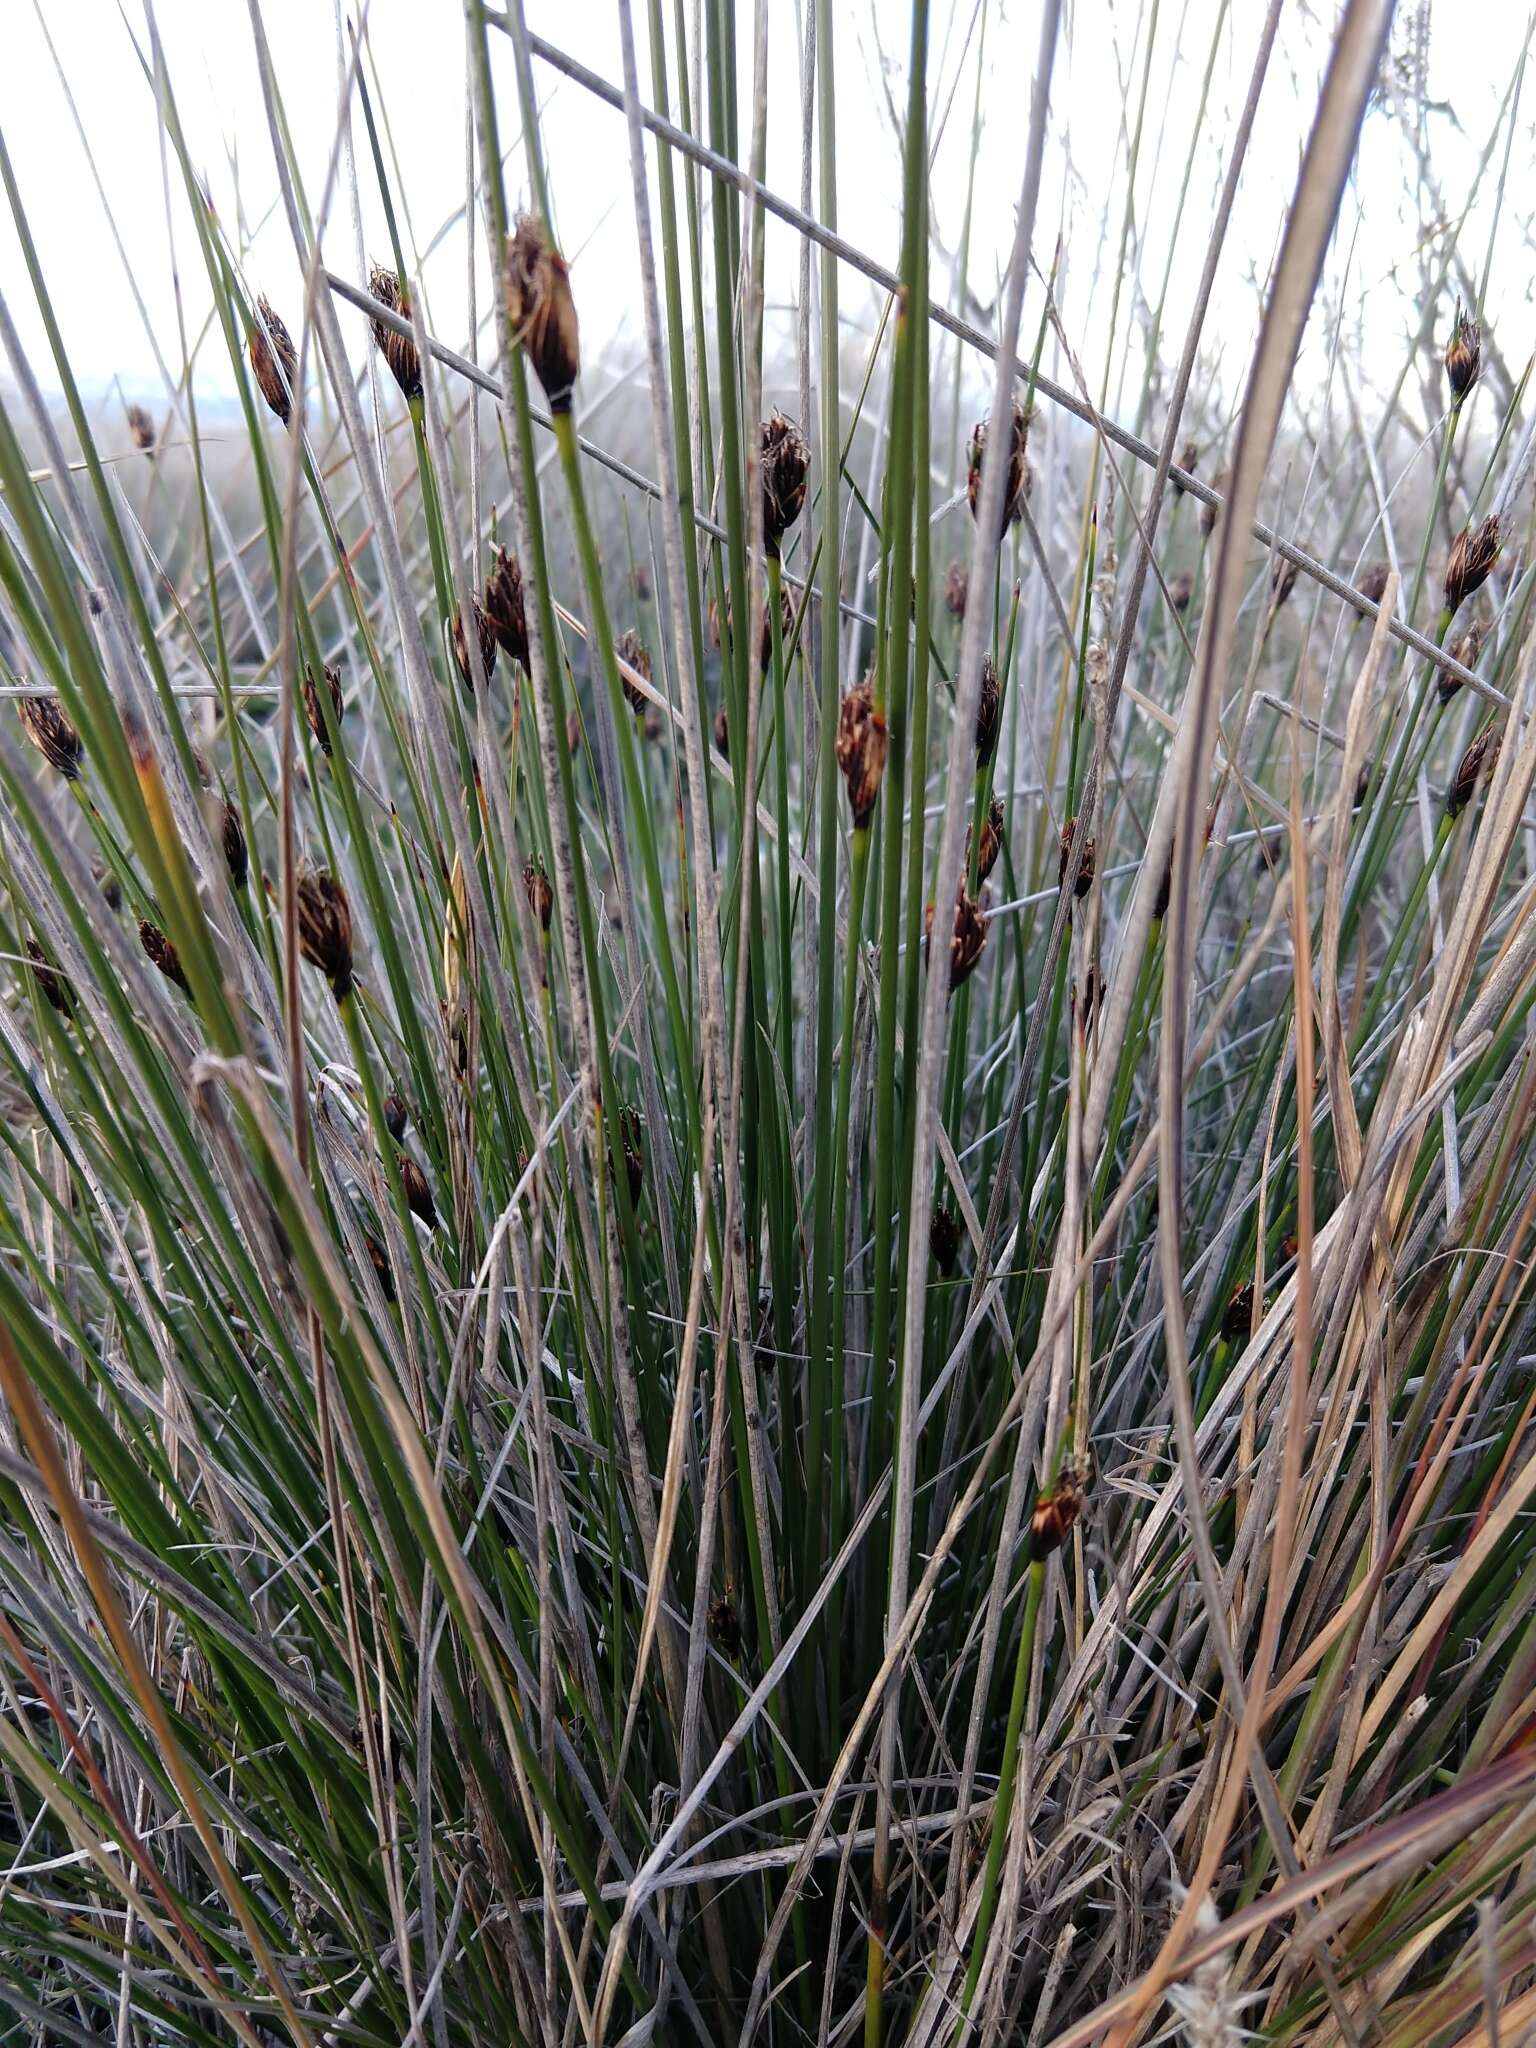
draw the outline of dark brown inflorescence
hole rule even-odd
[[[304,958],[326,975],[338,1004],[351,993],[353,982],[353,953],[351,911],[345,890],[328,871],[305,866],[295,878],[299,945]]]
[[[1088,837],[1085,843],[1074,889],[1075,896],[1080,899],[1088,895],[1094,880],[1096,864],[1096,844],[1094,838]],[[1065,884],[1077,822],[1075,816],[1068,819],[1061,829],[1058,886]]]
[[[403,1097],[395,1091],[385,1096],[381,1107],[385,1126],[392,1140],[398,1145],[402,1140],[409,1121],[408,1107]]]
[[[331,736],[326,724],[318,687],[312,666],[307,663],[302,680],[301,692],[307,723],[316,742],[328,758],[333,752]],[[323,663],[322,674],[331,708],[334,727],[339,733],[344,710],[343,692],[339,668]]]
[[[1382,559],[1369,565],[1362,573],[1356,586],[1362,596],[1379,605],[1384,595],[1390,571],[1390,564]]]
[[[527,671],[529,667],[529,649],[525,601],[520,566],[516,557],[499,545],[495,550],[491,572],[484,590],[484,615],[490,622],[500,647]]]
[[[1239,1283],[1233,1290],[1223,1310],[1220,1328],[1221,1337],[1228,1342],[1246,1342],[1251,1329],[1255,1294],[1254,1281],[1250,1278]]]
[[[1169,587],[1169,596],[1175,609],[1182,613],[1187,609],[1192,597],[1194,584],[1192,572],[1184,571],[1173,580]]]
[[[1467,627],[1449,649],[1452,658],[1468,669],[1474,668],[1482,650],[1483,640],[1483,629],[1475,622]],[[1463,686],[1460,677],[1442,668],[1438,673],[1437,689],[1441,705],[1448,703]]]
[[[1090,1031],[1092,1020],[1104,993],[1103,979],[1098,969],[1090,965],[1085,974],[1081,990],[1074,981],[1072,989],[1073,1000],[1085,1035]]]
[[[959,618],[963,616],[967,600],[969,584],[968,571],[965,565],[958,560],[952,560],[947,570],[944,588],[944,600],[946,608],[952,616]]]
[[[1012,401],[1008,464],[998,536],[1000,542],[1009,525],[1019,522],[1033,478],[1027,456],[1027,437],[1031,416],[1016,395]],[[968,453],[967,498],[973,518],[979,514],[983,461],[991,426],[990,419],[974,426]]]
[[[539,379],[553,412],[569,412],[572,391],[580,370],[579,326],[566,263],[548,240],[542,221],[524,214],[506,244],[504,276],[506,304],[514,342],[523,348]]]
[[[409,1211],[430,1228],[435,1228],[437,1217],[429,1184],[421,1167],[409,1154],[401,1153],[397,1162],[401,1183]]]
[[[1500,522],[1497,514],[1491,514],[1476,527],[1465,527],[1455,538],[1448,557],[1444,587],[1444,608],[1453,615],[1464,600],[1482,587],[1496,563],[1500,550]]]
[[[1002,707],[1002,692],[998,670],[990,655],[983,655],[975,731],[975,750],[978,770],[985,768],[994,759],[1000,731]]]
[[[934,1209],[930,1226],[930,1254],[941,1273],[948,1277],[955,1271],[962,1236],[962,1224],[958,1213],[952,1204],[940,1201]]]
[[[393,1302],[396,1297],[394,1282],[385,1248],[378,1238],[365,1231],[363,1235],[364,1247],[386,1302]]]
[[[1201,533],[1208,538],[1214,534],[1223,508],[1220,502],[1202,501],[1199,518]],[[1224,467],[1212,478],[1212,487],[1221,499],[1225,498],[1230,482],[1230,472]]]
[[[874,705],[872,679],[868,677],[842,697],[836,740],[836,759],[846,784],[853,825],[856,830],[867,827],[877,801],[888,749],[888,730],[884,716]]]
[[[51,955],[39,940],[29,934],[24,943],[34,980],[41,994],[58,1013],[68,1019],[76,1012],[77,1000],[72,982],[61,970]]]
[[[1192,438],[1186,440],[1181,447],[1176,466],[1177,470],[1191,476],[1198,470],[1199,450],[1197,442]],[[1171,480],[1176,494],[1183,495],[1187,487],[1179,475],[1174,475]]]
[[[650,695],[625,669],[632,670],[648,684],[652,681],[652,662],[650,654],[632,627],[623,634],[617,644],[616,651],[620,664],[620,682],[625,698],[638,716],[644,717],[651,704]]]
[[[1299,571],[1297,563],[1277,553],[1272,562],[1270,576],[1271,605],[1275,610],[1285,604],[1293,592]]]
[[[724,760],[729,760],[729,726],[726,708],[723,704],[717,709],[713,723],[713,735],[716,748]]]
[[[554,904],[554,891],[549,877],[541,861],[532,860],[525,864],[523,871],[524,889],[529,906],[541,930],[547,934],[551,927]]]
[[[421,357],[414,339],[375,316],[371,324],[374,341],[407,402],[415,401],[422,396],[423,384]],[[411,309],[410,296],[398,273],[376,264],[370,272],[369,289],[371,296],[398,316],[409,320]]]
[[[263,295],[257,299],[255,318],[248,327],[248,354],[253,374],[267,406],[285,426],[290,422],[292,397],[297,385],[297,353],[286,326]]]
[[[1078,1470],[1068,1467],[1058,1478],[1052,1491],[1038,1495],[1031,1519],[1030,1552],[1032,1562],[1042,1563],[1061,1547],[1081,1515],[1084,1498],[1083,1482]]]
[[[985,890],[973,897],[967,894],[962,884],[957,896],[949,950],[949,988],[954,992],[971,976],[985,949],[988,928],[985,913]],[[930,902],[925,913],[925,948],[930,958],[934,920],[934,905]]]
[[[1482,363],[1482,335],[1480,326],[1458,301],[1457,318],[1444,353],[1444,366],[1455,404],[1459,406],[1480,378]]]
[[[493,621],[478,601],[472,601],[475,627],[483,667],[488,681],[494,670],[498,643],[498,635]],[[455,661],[466,691],[473,695],[475,680],[472,657],[465,630],[461,610],[456,610],[452,621],[451,638]]]
[[[800,517],[806,494],[811,449],[804,434],[796,424],[777,410],[761,427],[760,462],[763,499],[765,545],[770,555],[778,555],[785,532]]]
[[[1445,807],[1447,816],[1453,819],[1472,802],[1479,782],[1490,776],[1498,760],[1502,735],[1496,727],[1488,727],[1474,738],[1461,757],[1446,796]]]
[[[237,891],[246,887],[249,873],[249,859],[247,843],[238,806],[227,798],[222,805],[220,820],[220,838],[231,886]]]
[[[138,449],[152,458],[156,447],[156,433],[154,423],[149,413],[141,405],[133,404],[127,408],[127,421],[133,439]]]
[[[177,949],[164,932],[149,919],[139,918],[138,931],[141,945],[146,955],[164,977],[184,993],[190,995],[190,988],[181,965]]]
[[[983,823],[979,842],[977,862],[977,881],[985,882],[995,866],[1002,848],[1005,822],[1004,807],[1000,796],[995,793],[990,798],[987,816]]]
[[[28,696],[18,699],[18,714],[29,738],[51,767],[68,781],[78,778],[82,749],[80,738],[56,696]]]

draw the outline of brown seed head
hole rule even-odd
[[[236,891],[245,888],[249,874],[249,859],[246,839],[238,806],[230,800],[225,800],[222,806],[220,821],[220,838],[231,885]]]
[[[1074,889],[1075,896],[1080,899],[1086,897],[1092,887],[1096,865],[1096,841],[1090,836],[1085,843]],[[1065,883],[1077,822],[1076,816],[1068,819],[1061,830],[1058,881],[1059,886]]]
[[[262,295],[257,301],[255,319],[249,324],[248,353],[253,375],[269,408],[286,427],[290,420],[292,396],[297,384],[297,353],[285,324]]]
[[[956,1264],[962,1236],[961,1220],[955,1208],[946,1201],[935,1205],[930,1226],[930,1254],[942,1274],[948,1276],[952,1274]]]
[[[713,733],[715,746],[723,759],[729,761],[729,739],[728,718],[726,709],[723,704],[717,710],[713,723]]]
[[[836,757],[846,785],[854,830],[867,828],[877,800],[888,751],[888,732],[885,717],[875,708],[871,678],[867,678],[844,695],[841,703],[836,741]]]
[[[1171,850],[1165,865],[1154,902],[1153,917],[1155,921],[1160,921],[1166,917],[1171,895],[1171,888],[1173,868],[1173,855]]]
[[[1286,603],[1293,591],[1299,571],[1297,564],[1286,557],[1277,553],[1272,560],[1270,575],[1271,608],[1277,609]]]
[[[1169,596],[1176,610],[1182,613],[1187,610],[1192,597],[1194,584],[1192,572],[1186,571],[1176,577],[1169,586]]]
[[[551,927],[554,903],[554,894],[551,881],[541,861],[534,860],[524,864],[523,875],[525,892],[530,909],[543,932],[548,933]]]
[[[1464,667],[1475,668],[1483,643],[1483,630],[1477,623],[1473,621],[1449,648],[1450,655]],[[1441,705],[1448,703],[1463,686],[1459,677],[1441,668],[1436,683]]]
[[[364,1247],[386,1302],[393,1302],[396,1297],[393,1277],[385,1248],[378,1238],[365,1231],[363,1235]]]
[[[414,338],[375,317],[371,324],[374,341],[407,402],[419,399],[423,392],[422,363]],[[371,296],[398,316],[409,319],[411,311],[410,293],[395,271],[376,265],[370,271],[369,288]]]
[[[93,863],[93,875],[109,908],[114,912],[120,911],[122,904],[122,890],[117,876],[112,870],[101,863]]]
[[[631,574],[631,585],[634,596],[638,602],[648,602],[652,595],[652,580],[650,568],[646,562],[638,561],[634,564]]]
[[[1453,542],[1447,562],[1444,589],[1444,605],[1447,612],[1454,614],[1464,600],[1479,589],[1491,573],[1500,552],[1500,520],[1494,513],[1475,528],[1469,526],[1461,531]]]
[[[652,657],[632,627],[624,633],[617,644],[616,651],[620,664],[620,680],[624,695],[635,713],[643,718],[651,702],[649,694],[625,669],[631,670],[648,684],[652,681]]]
[[[189,996],[191,992],[174,945],[159,927],[147,919],[139,918],[138,931],[142,948],[147,956],[164,977]]]
[[[743,1645],[742,1629],[736,1608],[728,1597],[721,1595],[711,1600],[707,1613],[707,1623],[710,1636],[723,1657],[733,1661],[740,1655]]]
[[[1479,781],[1490,777],[1498,759],[1502,737],[1500,730],[1490,726],[1476,736],[1464,752],[1447,793],[1445,807],[1447,816],[1453,819],[1473,800]]]
[[[570,411],[572,389],[580,371],[579,328],[566,263],[547,239],[542,221],[524,214],[507,242],[504,275],[507,311],[515,342],[523,346],[554,412]]]
[[[385,1097],[381,1106],[385,1126],[392,1140],[398,1145],[402,1140],[409,1121],[408,1107],[403,1097],[396,1092],[391,1092]]]
[[[327,757],[332,755],[331,733],[326,724],[318,688],[312,666],[306,664],[302,682],[302,698],[307,723],[316,742]],[[340,669],[329,665],[322,665],[322,673],[332,713],[332,723],[339,734],[344,710],[344,703]]]
[[[1357,811],[1361,808],[1369,791],[1373,767],[1371,759],[1367,758],[1362,763],[1358,772],[1352,798],[1352,810]],[[1265,843],[1261,840],[1261,848]]]
[[[298,934],[302,956],[327,976],[338,1004],[350,994],[353,984],[353,948],[350,906],[344,889],[328,871],[307,866],[299,871],[296,882]]]
[[[1360,575],[1357,585],[1360,594],[1379,606],[1384,595],[1390,572],[1390,564],[1384,560],[1378,560],[1369,565]]]
[[[516,557],[499,545],[495,550],[492,569],[484,590],[484,611],[503,650],[526,670],[530,664],[525,602],[520,566]]]
[[[152,458],[155,452],[156,434],[154,423],[149,413],[141,405],[133,404],[127,408],[127,422],[133,439],[138,449]]]
[[[1176,468],[1187,475],[1194,475],[1198,469],[1199,449],[1196,441],[1190,437],[1182,444],[1178,458]],[[1176,474],[1171,479],[1176,494],[1182,496],[1187,488],[1180,476]]]
[[[72,982],[58,967],[52,956],[39,940],[29,934],[24,942],[33,977],[40,993],[59,1014],[67,1018],[73,1016],[78,1005]]]
[[[1249,1278],[1235,1286],[1223,1310],[1219,1334],[1228,1342],[1245,1342],[1251,1330],[1255,1291],[1253,1279]]]
[[[1455,405],[1459,406],[1480,378],[1482,363],[1482,335],[1479,323],[1468,314],[1458,301],[1457,318],[1445,350],[1444,365]]]
[[[779,553],[784,533],[800,516],[805,500],[810,459],[809,443],[801,429],[778,410],[762,425],[760,451],[765,545],[771,556]]]
[[[1215,532],[1222,508],[1222,504],[1202,501],[1199,522],[1202,534],[1208,538]],[[1224,467],[1212,478],[1212,487],[1223,500],[1230,484],[1230,471]]]
[[[1004,807],[1000,796],[995,793],[990,798],[987,816],[983,824],[978,849],[977,876],[978,883],[986,881],[994,868],[1002,847],[1005,825]]]
[[[498,641],[496,627],[487,612],[477,600],[473,600],[474,620],[482,663],[488,681],[494,671]],[[473,696],[475,681],[472,658],[464,627],[461,610],[456,610],[452,622],[451,639],[455,660],[466,692]]]
[[[422,1169],[410,1155],[403,1153],[399,1155],[398,1164],[402,1187],[409,1210],[429,1228],[435,1228],[436,1222],[435,1206],[428,1181]]]
[[[968,594],[968,571],[965,565],[958,560],[952,560],[947,571],[944,588],[944,601],[946,608],[952,616],[959,618],[963,616]]]
[[[962,884],[958,892],[950,943],[949,966],[949,987],[952,992],[960,987],[975,969],[985,949],[988,928],[985,913],[985,890],[979,890],[976,898],[967,895]],[[935,907],[931,902],[925,912],[925,952],[930,958]]]
[[[1027,436],[1031,416],[1016,395],[1011,408],[1008,466],[998,538],[1000,543],[1009,525],[1019,522],[1032,484],[1032,475],[1026,452]],[[974,519],[978,515],[983,463],[991,422],[985,420],[974,427],[968,455],[967,498]]]
[[[78,779],[82,748],[80,738],[56,696],[25,696],[18,700],[18,714],[27,735],[52,768],[68,781]]]
[[[1060,1474],[1052,1491],[1038,1495],[1032,1515],[1030,1534],[1030,1554],[1032,1562],[1042,1562],[1062,1546],[1082,1512],[1084,1493],[1082,1477],[1076,1469],[1069,1467]]]
[[[1002,701],[1001,683],[997,669],[990,655],[983,655],[981,677],[976,716],[975,747],[978,770],[985,768],[994,758],[1000,732]]]

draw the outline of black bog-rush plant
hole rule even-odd
[[[84,398],[60,277],[155,234],[84,126],[47,166],[0,158],[11,258],[0,280],[0,1283],[0,2039],[160,2048],[527,2048],[1278,2044],[1443,2048],[1525,2041],[1536,2022],[1536,1395],[1536,928],[1529,392],[1517,313],[1531,253],[1519,60],[1442,90],[1438,8],[1388,34],[1388,0],[1215,10],[1071,8],[615,7],[611,76],[558,11],[468,1],[442,47],[465,52],[469,175],[447,222],[421,216],[420,149],[464,161],[466,130],[346,19],[317,137],[252,0],[222,60],[260,127],[205,164],[182,119],[200,78],[166,22],[135,23],[115,160],[165,186],[167,304],[136,255],[116,388]],[[893,200],[891,247],[852,245],[847,179]],[[50,178],[103,210],[60,237],[29,209]],[[1093,152],[1064,81],[1094,78]]]

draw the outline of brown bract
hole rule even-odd
[[[651,701],[650,694],[635,677],[642,678],[647,685],[652,681],[652,660],[649,652],[633,629],[627,629],[617,644],[616,651],[620,665],[620,684],[626,699],[638,716],[645,716]]]
[[[149,919],[139,918],[138,929],[141,945],[146,955],[164,977],[170,981],[184,993],[190,995],[190,988],[181,965],[177,949],[164,932]]]
[[[506,244],[504,275],[506,305],[514,341],[523,348],[537,375],[553,412],[569,412],[573,387],[580,370],[579,327],[566,263],[548,240],[541,220],[524,214]]]
[[[978,883],[986,881],[994,868],[1002,847],[1005,822],[1004,806],[1000,797],[994,793],[990,799],[987,816],[983,823],[978,849],[977,872]]]
[[[248,335],[248,354],[253,374],[267,406],[285,426],[291,417],[291,398],[297,384],[297,353],[286,326],[264,296],[257,299],[255,318],[250,325]]]
[[[546,933],[551,929],[554,901],[553,886],[542,862],[530,861],[523,867],[523,881],[528,904],[542,931]]]
[[[1027,435],[1031,416],[1016,396],[1011,405],[1008,464],[998,536],[1000,542],[1009,525],[1019,522],[1032,484],[1032,476],[1026,453]],[[975,425],[968,452],[967,497],[973,519],[979,511],[983,462],[991,426],[990,420]]]
[[[376,317],[371,323],[374,341],[407,402],[420,399],[423,389],[421,358],[414,339]],[[409,318],[411,307],[409,294],[397,272],[375,265],[370,272],[369,289],[371,296],[401,318]]]
[[[296,877],[296,900],[299,944],[304,958],[326,975],[338,1003],[345,999],[353,987],[352,923],[347,895],[339,882],[326,870],[305,866]]]
[[[1080,899],[1087,896],[1093,884],[1096,866],[1096,842],[1090,836],[1085,842],[1073,893]],[[1060,852],[1058,878],[1059,886],[1065,883],[1077,824],[1075,816],[1066,821],[1060,835]]]
[[[498,642],[495,625],[478,601],[472,601],[475,625],[481,659],[487,681],[494,671]],[[472,695],[475,688],[475,676],[471,652],[465,632],[461,610],[456,610],[452,621],[451,639],[456,664],[466,691]]]
[[[231,885],[236,891],[244,888],[248,880],[249,860],[247,844],[239,809],[232,801],[224,800],[220,821],[220,838]]]
[[[328,758],[333,750],[331,735],[326,724],[318,688],[312,666],[306,665],[302,681],[301,692],[307,723],[316,742]],[[322,673],[333,716],[332,723],[339,733],[344,709],[343,693],[339,668],[323,664]]]
[[[1446,815],[1453,819],[1473,800],[1479,781],[1491,775],[1498,758],[1502,735],[1496,727],[1489,727],[1475,737],[1466,749],[1458,765],[1446,797]]]
[[[495,550],[492,569],[484,590],[484,614],[489,621],[501,648],[527,671],[530,665],[525,600],[520,566],[516,557],[499,545]]]
[[[1482,337],[1480,325],[1458,304],[1457,318],[1445,350],[1444,365],[1454,401],[1459,405],[1479,379],[1482,365]]]
[[[941,1202],[935,1206],[930,1226],[930,1254],[941,1272],[947,1276],[953,1273],[957,1260],[962,1233],[960,1216],[950,1204]]]
[[[1448,557],[1444,588],[1444,605],[1447,612],[1454,613],[1465,599],[1476,592],[1487,579],[1497,561],[1500,550],[1500,523],[1498,515],[1490,515],[1478,526],[1464,528],[1455,538]]]
[[[976,719],[975,748],[978,769],[985,768],[994,757],[1000,730],[1002,702],[1001,684],[997,669],[990,655],[983,655]]]
[[[800,428],[779,411],[761,425],[760,464],[763,498],[765,544],[770,554],[778,554],[785,531],[799,518],[805,500],[810,459],[809,443]]]
[[[868,677],[842,697],[836,741],[836,757],[846,785],[854,829],[866,828],[877,801],[888,749],[888,731],[885,717],[875,706],[871,681]]]
[[[58,698],[53,696],[33,696],[18,699],[18,714],[29,738],[51,767],[68,781],[78,778],[82,748],[79,735],[66,715]]]
[[[1042,1562],[1061,1547],[1082,1512],[1084,1497],[1083,1481],[1077,1469],[1069,1467],[1058,1478],[1052,1491],[1038,1495],[1031,1519],[1030,1554],[1033,1562]]]
[[[33,977],[40,992],[57,1012],[67,1018],[74,1015],[77,1005],[73,985],[58,967],[51,955],[38,939],[29,935],[24,942]]]
[[[987,923],[985,913],[986,892],[982,890],[974,897],[967,894],[962,886],[957,895],[949,952],[949,988],[954,992],[968,979],[981,959],[987,941]],[[934,920],[934,905],[930,902],[925,913],[925,948],[930,958]]]

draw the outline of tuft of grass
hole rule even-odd
[[[1532,2024],[1536,1829],[1533,1330],[1536,934],[1527,375],[1486,315],[1495,266],[1521,261],[1511,169],[1523,73],[1502,97],[1458,228],[1427,156],[1410,41],[1387,52],[1385,5],[1352,0],[1328,34],[1245,360],[1211,324],[1282,14],[1256,25],[1193,291],[1181,304],[1174,253],[1201,211],[1198,146],[1164,157],[1159,81],[1187,70],[1204,126],[1226,29],[1199,49],[1155,6],[1116,54],[1122,103],[1089,332],[1050,215],[1070,163],[1058,96],[1086,29],[1047,3],[1015,151],[1012,254],[979,247],[996,10],[909,10],[889,108],[901,163],[896,267],[842,239],[850,153],[837,116],[859,30],[829,5],[801,23],[796,106],[780,101],[777,9],[620,7],[617,79],[529,31],[521,5],[465,8],[473,333],[442,336],[371,50],[345,43],[342,120],[320,184],[303,182],[257,0],[250,55],[298,294],[270,304],[242,206],[216,209],[183,130],[176,50],[141,47],[186,263],[211,305],[151,408],[86,403],[4,138],[0,177],[22,260],[0,313],[0,1675],[0,2008],[8,2039],[195,2043],[1046,2042],[1519,2040]],[[1332,298],[1360,137],[1402,148],[1423,213],[1419,330],[1400,365],[1362,364]],[[543,119],[554,78],[585,98],[635,233],[639,357],[611,380]],[[936,201],[953,107],[972,108],[957,255]],[[388,246],[343,276],[335,220],[368,195]],[[802,140],[798,200],[765,182],[777,133]],[[1348,400],[1314,409],[1297,363],[1305,337]],[[239,410],[210,433],[202,370],[216,353]],[[29,361],[15,319],[26,293],[48,347]],[[996,306],[978,314],[972,272],[996,255]]]

